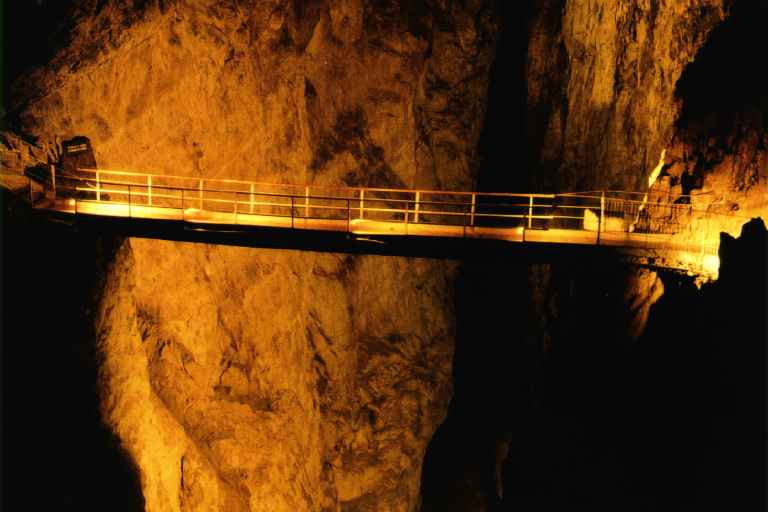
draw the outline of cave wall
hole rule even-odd
[[[102,414],[138,468],[147,510],[414,510],[418,504],[422,457],[432,433],[445,415],[450,395],[454,329],[452,287],[455,264],[402,258],[354,257],[127,239],[111,264],[96,317]],[[14,87],[20,130],[46,146],[75,135],[90,136],[100,167],[159,171],[187,176],[237,178],[297,184],[470,188],[476,178],[476,146],[485,106],[485,92],[497,23],[491,2],[382,2],[348,0],[327,2],[77,2],[68,43],[49,64],[20,79]]]
[[[111,268],[98,318],[103,413],[138,467],[148,510],[252,509],[257,510],[411,510],[417,507],[422,454],[448,406],[455,332],[453,302],[455,265],[434,262],[255,250],[130,239],[124,244]],[[14,92],[21,130],[47,144],[76,134],[90,135],[102,167],[160,170],[189,176],[232,177],[290,183],[470,188],[478,181],[477,141],[484,116],[488,71],[499,26],[490,2],[382,2],[348,0],[329,2],[89,2],[76,3],[68,44],[51,62],[18,82]],[[663,149],[667,149],[664,184],[704,192],[701,207],[748,216],[766,213],[765,122],[759,102],[723,122],[728,103],[712,115],[692,116],[713,97],[692,95],[724,62],[707,56],[721,29],[737,16],[731,2],[707,0],[629,2],[538,0],[520,11],[530,18],[525,86],[527,162],[533,188],[552,190],[603,188],[642,190]],[[616,320],[601,330],[601,342],[640,340],[662,292],[680,287],[666,275],[576,262],[562,267],[517,267],[502,279],[475,268],[488,282],[479,288],[488,296],[473,306],[495,303],[492,294],[508,298],[508,285],[529,293],[534,301],[510,304],[522,322],[530,312],[535,323],[517,337],[505,335],[501,320],[486,336],[459,343],[524,342],[489,365],[499,372],[471,389],[492,388],[490,404],[512,403],[515,410],[487,412],[479,402],[469,407],[474,425],[490,418],[496,424],[447,438],[444,463],[461,464],[463,450],[479,462],[452,475],[467,495],[445,494],[445,480],[433,490],[440,495],[438,510],[482,509],[494,500],[494,471],[506,446],[507,493],[549,486],[556,499],[569,500],[568,479],[547,481],[548,463],[573,453],[589,462],[589,441],[573,447],[566,439],[584,435],[578,423],[536,432],[539,416],[561,412],[570,397],[600,390],[602,373],[564,398],[558,389],[531,391],[547,373],[526,367],[555,351],[582,361],[618,348],[608,343],[577,351],[576,333],[590,331],[589,300],[598,302],[600,314]],[[617,466],[597,466],[583,477],[597,482]],[[527,402],[557,397],[546,414]],[[567,367],[549,386],[583,374]],[[483,369],[498,352],[488,351],[472,363]],[[681,186],[687,172],[694,189]],[[484,314],[469,313],[481,327]],[[742,220],[726,230],[736,235]],[[502,391],[514,386],[513,401]]]
[[[532,186],[549,190],[621,190],[651,193],[636,199],[652,202],[690,204],[691,212],[673,221],[680,224],[673,243],[711,246],[715,249],[707,264],[702,248],[700,265],[708,275],[699,279],[717,278],[713,262],[721,231],[736,237],[750,217],[768,217],[768,140],[765,80],[754,75],[755,49],[760,46],[762,26],[768,16],[768,4],[762,0],[754,2],[693,1],[685,2],[544,1],[535,2],[529,28],[526,121]],[[672,256],[685,269],[696,256]],[[658,178],[648,179],[658,164]],[[644,286],[639,281],[629,287]]]
[[[354,2],[163,2],[128,8],[116,3],[81,2],[73,15],[76,21],[69,46],[15,88],[16,102],[27,105],[20,114],[22,130],[45,141],[87,132],[95,146],[97,159],[104,167],[160,169],[188,176],[231,177],[306,184],[391,185],[468,189],[474,181],[476,143],[483,117],[485,92],[497,23],[487,2],[474,2],[463,8],[453,3]]]
[[[552,507],[565,509],[581,498],[596,508],[657,510],[667,506],[718,510],[730,499],[744,507],[760,504],[760,484],[745,467],[757,468],[759,457],[751,457],[748,446],[758,449],[764,425],[751,416],[753,411],[766,411],[760,399],[764,383],[765,324],[752,311],[765,305],[765,232],[750,243],[756,250],[740,264],[720,243],[724,282],[697,287],[689,279],[672,273],[583,262],[532,268],[530,273],[542,347],[547,352],[548,380],[535,395],[543,405],[536,414],[562,418],[564,427],[550,429],[551,440],[532,435],[527,447],[511,448],[505,483],[521,491],[504,502],[509,508],[543,503],[528,496],[531,480],[545,486]],[[532,178],[541,188],[559,190],[613,189],[647,191],[649,175],[665,149],[660,176],[651,187],[650,201],[689,202],[694,210],[710,214],[709,219],[692,219],[675,239],[715,241],[739,235],[752,217],[768,218],[768,176],[765,80],[755,77],[754,64],[768,10],[765,2],[543,2],[534,10],[528,54],[528,123],[532,165],[541,165]],[[569,455],[564,483],[541,484],[552,475],[535,463],[536,456],[550,462],[566,460],[558,448]],[[731,332],[745,342],[749,357],[736,355],[741,349],[727,345]],[[731,406],[717,410],[725,387],[736,398]],[[717,466],[735,467],[735,452],[747,462],[727,476]],[[661,458],[669,462],[663,472],[655,470]],[[655,424],[660,416],[668,419],[662,427]],[[568,491],[572,481],[581,489]],[[749,439],[737,440],[739,430]]]
[[[726,1],[714,0],[617,2],[612,0],[571,1],[545,0],[539,2],[532,21],[528,55],[528,121],[532,163],[541,169],[535,172],[544,187],[560,187],[566,190],[590,190],[600,188],[620,190],[645,190],[644,182],[673,135],[678,109],[674,94],[676,84],[685,67],[691,62],[713,28],[726,18]]]
[[[597,257],[540,265],[463,265],[458,276],[476,298],[458,302],[454,398],[447,418],[430,444],[424,477],[425,510],[717,510],[728,506],[757,507],[761,483],[754,475],[762,459],[754,453],[761,445],[764,378],[765,324],[755,310],[765,305],[765,241],[743,264],[724,259],[724,282],[705,285],[679,274],[629,266]],[[491,168],[481,167],[480,183],[529,183],[532,190],[561,191],[612,189],[643,192],[649,189],[648,178],[666,148],[661,175],[648,198],[652,201],[689,200],[694,208],[718,215],[710,222],[687,225],[678,240],[694,237],[719,243],[721,231],[737,237],[751,217],[768,218],[765,81],[755,73],[766,18],[765,2],[655,1],[632,2],[543,0],[528,5],[526,70],[523,78],[527,176],[487,179]],[[501,38],[516,38],[520,13],[511,8]],[[515,49],[498,55],[494,66],[513,65],[518,58]],[[489,112],[510,100],[489,97]],[[497,142],[499,155],[508,155],[511,142]],[[502,321],[496,307],[500,300],[506,305]],[[729,408],[722,403],[726,394],[736,398]],[[741,264],[744,273],[731,272]],[[731,332],[741,340],[733,345]]]

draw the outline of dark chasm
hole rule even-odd
[[[554,262],[547,266],[552,326],[546,327],[532,319],[540,315],[532,305],[531,296],[541,291],[541,267],[506,263],[463,263],[456,287],[457,343],[454,365],[454,396],[446,419],[432,439],[425,461],[422,481],[423,511],[508,510],[543,511],[584,510],[641,511],[766,510],[766,348],[768,333],[766,230],[763,218],[745,225],[740,239],[721,234],[719,281],[697,288],[690,277],[660,271],[665,293],[652,308],[644,334],[634,342],[626,337],[626,313],[620,303],[627,267],[597,257]],[[739,2],[730,18],[716,29],[678,83],[676,93],[682,101],[681,131],[694,143],[705,145],[713,133],[720,144],[728,135],[750,126],[764,134],[768,113],[766,78],[754,68],[768,11],[766,2]],[[491,75],[487,114],[481,143],[480,191],[523,190],[538,186],[534,172],[542,142],[535,112],[526,116],[525,60],[532,7],[503,4],[503,26]]]

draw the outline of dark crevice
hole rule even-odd
[[[665,511],[765,510],[766,414],[766,263],[765,230],[755,226],[744,240],[724,239],[720,281],[698,290],[690,278],[661,272],[666,292],[652,308],[645,334],[633,343],[628,333],[629,314],[623,288],[634,270],[607,259],[556,261],[549,269],[545,290],[536,290],[528,265],[463,263],[456,282],[456,350],[454,360],[454,394],[446,419],[436,432],[426,452],[422,479],[423,511],[580,510]],[[541,162],[540,148],[552,104],[567,100],[555,77],[545,84],[541,105],[526,105],[525,64],[529,7],[514,5],[505,10],[504,24],[491,74],[487,114],[481,141],[480,191],[527,190],[534,180],[546,188],[550,162]],[[723,135],[765,125],[766,82],[759,68],[766,1],[738,2],[728,23],[718,28],[679,81],[677,93],[684,106],[678,129],[695,130],[699,139],[719,128]],[[560,0],[534,2],[547,31],[557,34],[562,17]],[[496,498],[495,465],[503,457],[504,500]],[[685,191],[701,187],[701,172],[682,176]],[[545,294],[543,310],[534,309],[532,295]]]
[[[528,168],[525,118],[526,114],[526,83],[525,79],[528,31],[527,26],[533,2],[527,0],[520,2],[500,2],[501,19],[503,23],[490,73],[486,114],[479,142],[480,169],[477,189],[481,191],[521,191],[528,190],[530,174]]]
[[[98,378],[98,359],[93,328],[93,314],[108,264],[122,241],[112,238],[98,238],[79,232],[72,227],[49,222],[39,218],[11,195],[3,193],[2,252],[2,510],[117,510],[129,512],[144,510],[138,470],[123,451],[118,440],[102,420],[99,407]]]
[[[765,40],[765,28],[768,23],[768,0],[748,0],[734,3],[731,14],[723,23],[716,27],[691,64],[685,69],[677,83],[675,94],[683,102],[677,129],[691,132],[695,135],[724,137],[743,131],[745,122],[753,128],[768,127],[768,76],[763,71]]]

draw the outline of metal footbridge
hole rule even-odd
[[[26,176],[28,200],[35,209],[77,218],[155,220],[196,230],[229,231],[239,228],[246,234],[249,228],[265,228],[274,232],[344,233],[348,236],[383,243],[396,237],[405,237],[409,240],[441,239],[486,240],[533,245],[550,244],[611,247],[653,265],[702,273],[717,271],[720,216],[695,210],[686,196],[678,196],[674,202],[640,193],[607,191],[554,194],[504,193],[360,187],[339,188],[310,185],[275,184],[241,180],[198,178],[119,170],[79,168],[76,174],[63,175],[51,167],[45,174]]]

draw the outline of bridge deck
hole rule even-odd
[[[28,192],[34,208],[66,214],[108,218],[153,219],[199,226],[242,226],[349,233],[361,236],[393,236],[486,239],[523,243],[598,245],[658,252],[662,251],[683,253],[683,257],[661,266],[711,268],[716,257],[719,239],[717,230],[703,229],[702,236],[678,236],[693,224],[699,228],[711,215],[693,210],[689,204],[651,203],[643,194],[603,191],[575,194],[525,194],[373,188],[334,188],[261,183],[235,180],[218,180],[99,169],[80,169],[77,176],[59,176],[52,167],[49,175],[29,179]]]
[[[73,214],[168,220],[205,225],[236,225],[322,231],[347,232],[358,235],[370,235],[475,238],[497,239],[512,242],[526,242],[614,246],[666,250],[688,250],[691,243],[676,242],[673,234],[636,233],[616,231],[561,229],[531,229],[524,226],[510,227],[491,227],[369,220],[365,219],[328,219],[240,213],[213,212],[191,208],[184,209],[80,200],[75,202],[57,200],[55,205],[51,204],[44,209]]]

